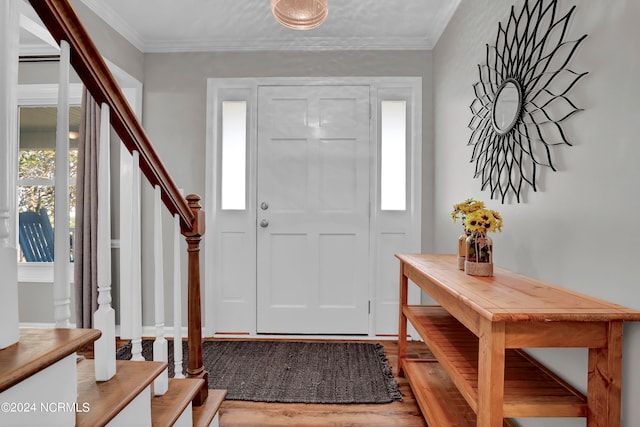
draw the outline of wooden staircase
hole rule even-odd
[[[73,68],[101,110],[100,139],[99,194],[109,194],[108,158],[111,130],[115,131],[132,156],[131,165],[139,182],[142,174],[155,190],[154,216],[161,230],[160,208],[164,207],[174,219],[175,242],[181,234],[187,242],[188,352],[187,379],[173,379],[166,384],[167,363],[162,348],[164,321],[162,309],[156,310],[156,340],[160,343],[156,362],[115,360],[115,312],[111,305],[110,224],[109,197],[102,197],[104,209],[98,222],[98,309],[94,314],[94,329],[69,329],[71,313],[66,261],[62,263],[68,251],[63,246],[54,268],[66,274],[55,275],[54,285],[56,322],[57,329],[20,329],[19,341],[17,310],[9,310],[19,302],[16,292],[4,293],[0,313],[11,312],[0,326],[2,346],[8,346],[0,351],[0,426],[185,426],[217,426],[216,413],[226,395],[225,391],[207,390],[208,372],[204,369],[202,357],[201,293],[199,255],[205,220],[198,195],[191,194],[185,197],[170,176],[112,74],[68,0],[28,0],[61,49],[58,111],[68,111],[69,65]],[[0,210],[0,264],[3,276],[0,290],[18,281],[15,272],[16,249],[12,246],[10,215]],[[14,57],[4,52],[17,52],[18,15],[15,0],[10,0],[0,6],[0,19],[7,30],[1,34],[9,41],[0,53],[0,64],[11,63]],[[78,360],[77,351],[93,343],[95,360]],[[13,93],[17,80],[0,74],[0,89],[7,87],[7,93]],[[180,296],[179,255],[176,255],[174,288]],[[66,132],[57,132],[56,145],[68,146]],[[157,271],[162,272],[162,249],[154,251]],[[163,280],[159,273],[154,291],[156,295],[163,295]],[[60,114],[58,129],[68,129],[68,115]],[[67,234],[62,225],[56,228],[62,238],[57,239],[68,243]],[[131,302],[137,314],[142,313],[141,301]],[[132,206],[140,206],[140,196],[132,197]],[[163,299],[155,297],[157,307],[164,307]],[[140,224],[130,235],[140,236]],[[7,197],[0,193],[0,208]],[[69,185],[65,178],[55,185]],[[174,318],[174,329],[181,331]],[[132,339],[135,349],[140,340]],[[9,188],[15,188],[13,181],[9,180]],[[139,210],[132,217],[140,218]],[[56,179],[68,174],[58,173]]]
[[[168,392],[161,396],[153,396],[153,380],[167,368],[166,362],[129,361],[117,361],[117,374],[108,381],[100,382],[95,380],[94,361],[90,359],[77,360],[76,352],[100,337],[100,331],[92,329],[41,329],[23,328],[18,343],[0,351],[0,401],[4,405],[0,414],[0,426],[85,426],[89,427],[112,426],[186,426],[203,427],[217,424],[216,415],[227,391],[211,390],[205,404],[192,407],[192,402],[202,387],[203,379],[170,379]]]

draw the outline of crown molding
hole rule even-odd
[[[431,50],[434,46],[433,40],[419,37],[413,38],[387,38],[353,37],[348,38],[326,37],[327,38],[287,39],[273,39],[251,40],[233,39],[217,40],[159,41],[146,44],[145,53],[195,52],[236,51],[286,51],[290,50],[301,51],[327,51],[336,50],[340,51],[357,50]]]

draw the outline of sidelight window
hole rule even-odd
[[[223,101],[222,106],[222,136],[221,204],[221,209],[226,210],[246,210],[246,171],[247,127],[247,101]]]
[[[407,189],[407,134],[406,115],[407,105],[406,101],[388,101],[382,100],[380,107],[381,122],[380,129],[381,157],[380,180],[380,209],[386,211],[406,211]]]

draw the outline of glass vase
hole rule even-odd
[[[466,255],[466,241],[468,237],[472,234],[465,229],[458,239],[458,253],[457,260],[459,269],[464,271],[464,266]]]
[[[469,235],[466,240],[466,256],[464,264],[464,270],[466,274],[477,276],[493,276],[492,240],[484,233],[480,233],[474,232]]]

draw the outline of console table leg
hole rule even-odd
[[[587,427],[612,427],[620,425],[621,388],[622,346],[622,322],[608,322],[608,343],[606,348],[589,348],[588,373],[588,385],[587,400],[588,404]]]
[[[401,263],[400,272],[399,310],[399,321],[398,344],[398,376],[403,378],[404,374],[403,362],[406,357],[407,341],[406,343],[407,335],[407,319],[402,308],[407,305],[408,299],[408,279],[404,273],[404,263]]]
[[[505,323],[483,321],[480,326],[479,346],[478,383],[478,414],[477,427],[502,427],[504,414],[503,410],[504,398],[505,344]]]

